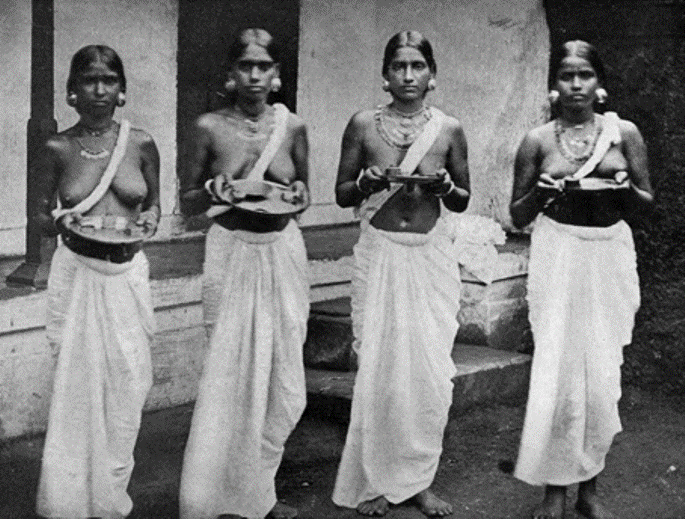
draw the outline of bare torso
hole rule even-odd
[[[98,185],[112,155],[96,160],[85,158],[81,153],[83,148],[78,139],[79,133],[75,126],[48,139],[38,165],[45,174],[42,194],[39,200],[39,213],[40,225],[47,234],[56,233],[50,212],[55,192],[63,208],[73,207],[86,198]],[[155,143],[146,132],[136,129],[131,129],[123,158],[108,189],[100,200],[85,215],[107,215],[124,216],[132,220],[137,220],[142,212],[154,207],[159,211],[159,157]],[[111,151],[116,139],[116,132],[113,132],[108,141],[103,141],[102,145]],[[156,224],[158,213],[154,219]]]
[[[200,116],[196,124],[198,134],[194,170],[189,172],[185,191],[200,190],[207,180],[221,175],[227,180],[241,179],[246,178],[266,147],[271,131],[270,127],[273,122],[273,107],[267,107],[268,113],[263,124],[254,132],[250,131],[249,127],[231,115],[230,109],[221,110]],[[264,179],[285,185],[290,185],[296,180],[306,181],[306,166],[301,165],[302,161],[306,162],[306,137],[303,122],[293,114],[289,114],[284,141],[282,143],[264,175]],[[260,215],[233,208],[214,218],[217,223],[228,229],[241,229],[257,232],[281,231],[293,217],[287,216]],[[203,209],[196,203],[190,212],[198,212]],[[305,150],[300,150],[302,143],[303,138]]]
[[[427,233],[433,228],[440,215],[440,200],[433,194],[424,189],[420,183],[403,185],[376,213],[369,223],[379,229],[396,232],[404,232]],[[421,161],[415,173],[422,175],[435,175],[441,170],[446,169],[457,186],[468,190],[468,174],[465,155],[467,150],[456,149],[460,144],[455,143],[454,134],[461,131],[459,124],[454,118],[448,116],[435,142]],[[399,165],[406,154],[406,150],[392,146],[383,139],[377,129],[373,110],[359,112],[354,118],[356,130],[359,134],[359,145],[360,149],[358,167],[353,169],[352,175],[355,180],[360,168],[378,166],[382,172],[389,167]],[[455,158],[463,156],[463,163]]]
[[[543,209],[540,203],[540,188],[536,187],[542,175],[546,175],[556,180],[568,177],[574,174],[580,166],[571,162],[564,157],[556,141],[554,120],[531,131],[520,145],[516,160],[514,186],[511,209],[515,225],[521,227],[531,222],[540,210],[561,223],[590,226],[606,226],[617,222],[636,207],[650,204],[652,199],[644,144],[637,128],[629,121],[619,120],[622,141],[609,149],[589,176],[599,178],[614,179],[617,172],[625,171],[630,181],[630,189],[590,191],[564,191]]]

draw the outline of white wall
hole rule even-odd
[[[55,0],[55,117],[61,131],[78,121],[76,112],[65,103],[66,83],[71,58],[78,49],[89,44],[105,44],[115,49],[122,59],[127,79],[127,102],[124,108],[116,110],[115,119],[128,118],[134,127],[142,128],[152,135],[159,149],[161,160],[161,195],[163,219],[155,239],[167,238],[174,218],[170,216],[177,203],[176,162],[177,35],[178,0],[157,0],[151,1],[129,0]]]
[[[24,0],[3,0],[0,4],[0,207],[0,255],[16,255],[23,254],[25,247],[26,208],[26,127],[30,115],[31,19],[31,2]]]
[[[414,29],[423,33],[433,45],[438,68],[438,88],[427,100],[463,121],[469,145],[472,191],[469,211],[493,217],[508,225],[508,206],[511,188],[513,158],[515,150],[526,131],[540,123],[544,116],[549,35],[541,0],[477,1],[407,0],[302,0],[298,89],[298,111],[310,127],[311,177],[314,205],[305,215],[304,222],[351,220],[351,212],[335,208],[333,189],[339,157],[340,139],[346,123],[355,111],[389,101],[389,97],[381,91],[381,65],[384,46],[392,35],[401,30]]]

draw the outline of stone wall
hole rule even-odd
[[[681,394],[685,388],[685,226],[685,85],[685,0],[623,0],[619,1],[579,0],[546,0],[547,17],[553,44],[577,37],[590,41],[597,47],[607,70],[608,109],[617,111],[621,117],[633,121],[641,130],[648,148],[651,175],[656,194],[656,208],[651,215],[635,215],[631,220],[636,242],[643,305],[639,311],[632,345],[625,350],[624,380],[630,383]]]

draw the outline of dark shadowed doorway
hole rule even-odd
[[[282,47],[281,77],[283,84],[281,91],[272,95],[271,101],[285,103],[291,111],[295,111],[297,81],[299,16],[299,0],[179,0],[178,42],[178,84],[177,117],[178,169],[184,169],[188,162],[188,141],[191,125],[198,115],[221,107],[224,101],[223,95],[227,69],[226,56],[227,50],[235,34],[240,30],[252,27],[260,27],[269,31]]]

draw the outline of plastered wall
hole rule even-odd
[[[30,77],[31,3],[24,0],[3,0],[0,4],[0,194],[0,255],[22,254],[24,249],[26,217],[26,128],[30,113]]]
[[[351,219],[351,211],[335,208],[333,189],[339,157],[340,140],[347,121],[356,111],[390,101],[381,89],[381,65],[383,50],[388,39],[399,30],[417,29],[433,43],[438,69],[438,87],[427,100],[456,117],[463,123],[469,145],[473,197],[468,211],[493,217],[505,225],[509,225],[508,206],[511,188],[513,155],[524,134],[543,120],[546,107],[546,83],[549,37],[542,0],[479,1],[402,0],[302,0],[301,17],[298,100],[298,111],[310,127],[311,167],[311,182],[315,206],[305,216],[305,220],[345,221]]]

